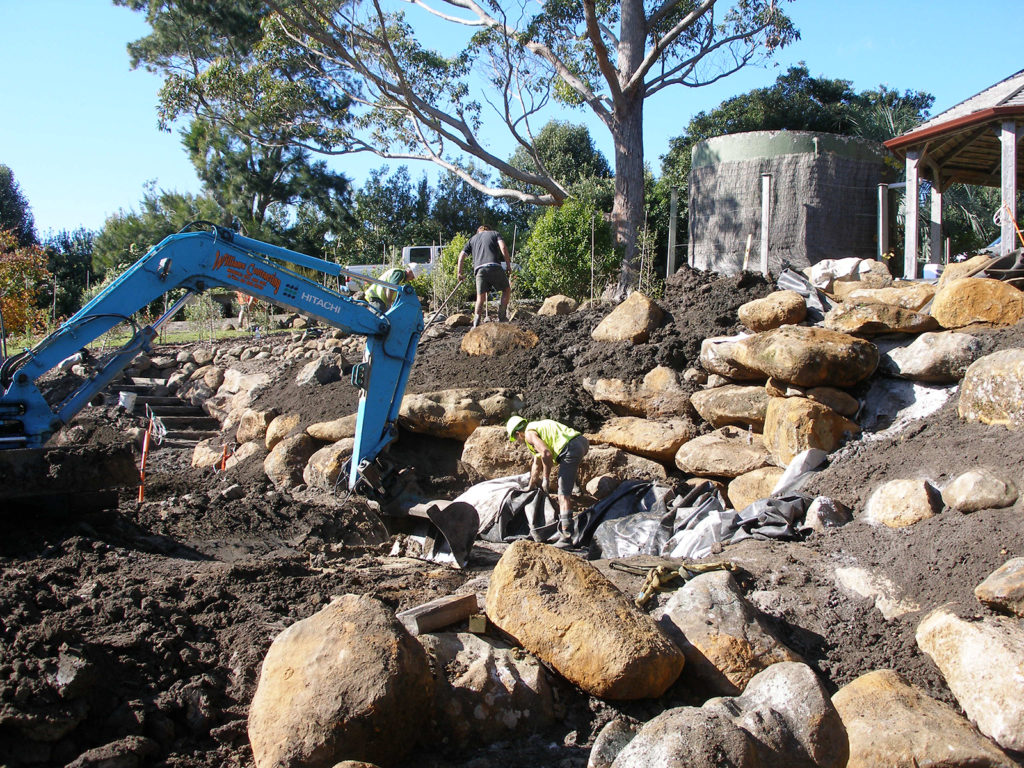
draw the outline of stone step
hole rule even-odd
[[[133,385],[148,387],[166,387],[168,379],[164,378],[138,377],[131,377],[131,381]]]
[[[219,435],[219,421],[215,418],[204,415],[202,416],[161,416],[160,419],[169,432],[173,430],[204,431],[215,430]]]
[[[165,442],[168,440],[182,440],[189,441],[193,444],[212,437],[216,437],[221,435],[220,430],[208,430],[204,431],[198,430],[168,430],[165,436]]]
[[[177,402],[160,405],[156,405],[147,403],[143,403],[140,409],[138,400],[135,413],[142,416],[146,416],[145,405],[149,405],[150,412],[159,417],[191,417],[208,418],[208,414],[200,407],[182,403],[183,402],[177,399]]]
[[[136,404],[149,405],[152,407],[169,406],[188,405],[184,400],[174,396],[160,396],[141,394],[136,399]]]

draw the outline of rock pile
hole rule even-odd
[[[813,669],[773,631],[772,622],[750,601],[728,571],[697,576],[658,610],[657,621],[636,608],[591,565],[553,547],[521,540],[507,548],[489,581],[485,610],[496,634],[522,648],[513,674],[507,646],[490,637],[436,634],[418,638],[432,664],[432,677],[394,659],[419,657],[403,630],[374,607],[347,598],[324,609],[323,626],[288,630],[278,641],[313,633],[297,646],[305,655],[289,663],[269,654],[248,724],[257,765],[331,765],[342,760],[396,760],[395,749],[438,738],[430,729],[409,728],[404,741],[379,744],[365,734],[390,731],[392,719],[415,719],[413,700],[397,698],[398,713],[371,697],[416,685],[456,738],[469,743],[525,733],[552,718],[550,691],[555,674],[591,695],[610,700],[657,698],[672,686],[683,686],[702,706],[673,707],[643,722],[616,717],[605,727],[591,751],[589,766],[829,766],[890,764],[1015,765],[1006,752],[1024,751],[1024,631],[1021,626],[1021,560],[1013,558],[976,588],[979,600],[1013,616],[970,620],[938,606],[917,623],[917,645],[935,662],[968,719],[884,668],[864,675],[830,697]],[[893,280],[871,264],[819,264],[808,277],[836,302],[819,326],[807,325],[803,297],[785,290],[741,307],[738,315],[750,333],[705,339],[698,369],[653,368],[640,380],[595,379],[585,382],[587,392],[619,414],[588,435],[594,447],[581,469],[580,484],[607,492],[622,478],[683,476],[728,484],[726,494],[737,509],[769,496],[788,464],[808,449],[831,455],[861,434],[867,391],[877,376],[947,384],[961,381],[958,412],[963,419],[1013,430],[1024,428],[1024,349],[983,356],[969,325],[1019,322],[1024,313],[1024,293],[981,277],[946,281],[937,288]],[[529,392],[453,390],[407,397],[402,413],[406,429],[464,442],[462,460],[485,477],[501,477],[526,465],[506,439],[499,423],[529,400]],[[913,526],[947,509],[965,513],[1014,505],[1019,481],[979,466],[966,470],[941,488],[927,479],[909,477],[879,485],[855,517],[866,523],[891,528]],[[283,439],[272,448],[269,435],[280,415],[245,412],[244,397],[231,401],[226,420],[270,449],[264,467],[278,486],[328,484],[352,420],[314,425],[295,435],[296,423],[282,425]],[[643,345],[666,314],[653,300],[635,293],[596,327],[592,338],[606,344]],[[869,571],[849,567],[835,575],[852,591],[871,598],[887,618],[919,611]],[[290,690],[301,670],[301,689],[328,707],[299,707],[288,720],[271,718],[261,702],[281,699],[263,691]],[[496,325],[467,332],[462,347],[469,354],[495,354],[506,332]],[[336,661],[371,652],[371,640],[384,648],[364,659],[366,686],[354,691]],[[348,725],[350,714],[380,709],[373,724]],[[561,300],[549,302],[545,314],[572,312]],[[335,616],[342,611],[373,611],[375,619]],[[272,473],[271,458],[279,448],[288,455]],[[325,656],[325,665],[310,664],[307,651]],[[682,382],[703,383],[691,398]],[[377,628],[360,636],[351,629],[364,624]],[[300,746],[303,758],[281,757]]]

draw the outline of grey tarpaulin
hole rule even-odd
[[[658,555],[676,558],[701,558],[711,554],[716,543],[731,543],[750,537],[765,538],[794,539],[802,537],[798,526],[813,498],[799,494],[756,501],[740,512],[727,508],[721,495],[711,483],[702,483],[684,496],[677,496],[666,505],[603,521],[594,531],[589,554],[590,559],[627,557],[635,555]]]
[[[494,479],[474,485],[454,500],[471,504],[477,509],[479,517],[479,536],[488,541],[499,542],[527,538],[545,542],[558,540],[557,524],[558,520],[557,506],[542,489],[528,489],[529,473],[520,475]]]
[[[781,290],[792,290],[804,297],[807,308],[807,320],[814,324],[820,324],[824,319],[825,314],[835,306],[805,277],[799,273],[787,268],[782,271],[777,280],[777,287]]]

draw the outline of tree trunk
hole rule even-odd
[[[617,243],[624,250],[618,284],[614,288],[614,298],[621,301],[636,285],[636,255],[639,231],[642,225],[645,194],[644,183],[643,124],[643,109],[644,99],[642,93],[624,95],[623,102],[616,106],[614,124],[612,130],[614,144],[615,176],[615,195],[612,213]]]

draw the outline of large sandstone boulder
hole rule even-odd
[[[938,322],[930,315],[889,304],[872,303],[856,304],[847,303],[838,305],[828,312],[824,319],[824,328],[853,335],[870,336],[891,333],[915,334],[937,330]]]
[[[716,374],[730,380],[737,381],[752,381],[763,382],[769,377],[759,370],[752,369],[739,360],[739,348],[743,340],[751,337],[745,333],[737,336],[723,337],[712,337],[706,338],[702,341],[699,359],[704,370],[711,374]]]
[[[936,487],[926,479],[913,478],[891,480],[879,486],[867,500],[862,518],[866,522],[873,525],[884,525],[891,528],[905,527],[931,517],[938,513],[942,507],[941,495]]]
[[[248,395],[265,386],[270,380],[270,375],[265,373],[257,373],[247,374],[235,369],[229,369],[224,372],[224,379],[218,391],[233,394],[244,393]]]
[[[918,646],[935,662],[960,706],[980,730],[1003,748],[1018,751],[1024,750],[1024,631],[1019,620],[1002,617],[985,618],[979,621],[962,619],[945,608],[939,608],[927,615],[918,626],[916,636]]]
[[[564,295],[558,294],[546,298],[537,313],[540,316],[568,315],[576,311],[578,304],[574,299]]]
[[[1024,430],[1024,349],[1017,348],[1003,350],[980,358],[968,367],[961,386],[958,413],[962,419],[1003,426],[1011,430]]]
[[[665,467],[660,463],[650,459],[632,454],[613,446],[593,445],[581,462],[577,483],[583,488],[594,478],[607,475],[620,479],[663,480],[667,478]]]
[[[539,340],[536,334],[529,330],[511,323],[484,323],[466,333],[463,338],[460,347],[463,352],[471,356],[491,356],[505,354],[519,348],[531,349],[536,346]]]
[[[407,394],[403,399],[399,414],[399,423],[411,432],[464,441],[481,425],[491,425],[504,424],[514,412],[519,411],[523,406],[522,395],[507,389],[485,390],[463,389],[452,389],[438,392]]]
[[[870,601],[886,621],[921,610],[920,605],[909,598],[883,572],[853,565],[835,568],[834,574],[837,585],[847,592]]]
[[[264,438],[265,445],[268,450],[273,450],[277,444],[290,435],[297,429],[301,421],[301,414],[296,412],[288,413],[275,416],[268,424]]]
[[[883,373],[911,380],[939,383],[952,383],[962,379],[968,367],[981,356],[982,348],[980,340],[969,334],[953,332],[922,333],[907,346],[880,346],[881,356],[879,367]]]
[[[727,486],[727,496],[732,507],[737,510],[742,510],[755,501],[768,498],[784,473],[784,469],[780,467],[764,467],[744,474],[732,479]]]
[[[847,763],[849,748],[845,728],[823,685],[809,667],[799,662],[781,662],[772,665],[751,679],[742,695],[732,698],[713,698],[700,707],[680,707],[666,711],[646,723],[615,759],[612,768],[666,768],[678,766],[689,768],[762,768],[780,766],[791,768],[843,768]]]
[[[937,287],[941,288],[955,280],[972,276],[979,273],[979,270],[988,265],[994,260],[992,256],[985,254],[978,254],[963,262],[951,262],[945,266],[939,278]]]
[[[319,449],[310,456],[303,471],[303,479],[307,486],[333,492],[340,486],[344,489],[347,485],[347,478],[343,477],[344,464],[351,457],[355,442],[354,438],[345,438]]]
[[[311,425],[304,431],[312,437],[323,442],[334,442],[355,436],[358,414],[354,413],[328,422],[319,422]]]
[[[932,303],[931,314],[943,328],[959,328],[975,323],[989,323],[997,325],[1014,325],[1024,317],[1024,293],[1008,283],[996,279],[971,277],[952,281],[940,287]]]
[[[236,432],[236,440],[241,444],[256,440],[264,440],[269,426],[278,413],[276,409],[260,410],[246,409],[240,418]]]
[[[430,713],[436,722],[438,740],[464,748],[473,743],[488,744],[499,741],[506,741],[535,732],[553,723],[555,719],[555,703],[548,672],[536,658],[497,640],[468,633],[431,633],[418,635],[418,640],[424,646],[436,675],[434,705]]]
[[[1011,558],[975,587],[974,594],[979,601],[997,611],[1020,617],[1024,616],[1024,557]]]
[[[831,699],[843,721],[849,737],[850,753],[848,768],[875,768],[879,766],[929,766],[1010,768],[1016,764],[976,730],[951,706],[933,699],[891,670],[877,670],[861,676],[837,691]]]
[[[765,445],[779,466],[787,466],[794,457],[806,450],[814,448],[830,453],[837,449],[847,436],[859,434],[860,429],[856,423],[842,416],[826,406],[807,398],[789,397],[785,398],[770,398],[766,411],[763,436]]]
[[[589,694],[612,700],[658,698],[676,680],[683,666],[683,654],[648,615],[642,612],[592,565],[577,556],[554,547],[525,540],[514,542],[503,554],[491,575],[486,601],[487,616],[499,628],[513,637],[525,648]]]
[[[661,624],[683,650],[687,661],[680,681],[688,683],[688,688],[703,694],[733,696],[743,691],[754,676],[772,664],[782,661],[802,661],[801,657],[790,649],[772,633],[765,616],[747,601],[732,575],[727,570],[697,575],[673,594],[658,615]]]
[[[845,294],[843,301],[850,304],[881,303],[893,305],[917,312],[922,310],[932,299],[936,291],[936,286],[928,283],[914,281],[899,281],[889,287],[881,288],[869,288],[857,287]],[[856,282],[847,285],[856,286]]]
[[[385,765],[401,760],[415,748],[429,718],[424,717],[432,702],[434,684],[425,652],[382,602],[369,596],[344,595],[311,617],[293,624],[274,639],[263,662],[259,681],[249,709],[248,730],[256,767],[286,766],[308,768],[330,768],[342,760],[357,760]]]
[[[677,451],[674,462],[679,469],[692,475],[719,477],[735,477],[772,464],[771,454],[765,445],[761,435],[736,427],[726,426],[710,434],[701,436],[687,442]]]
[[[763,375],[803,387],[827,386],[840,387],[851,387],[871,375],[878,365],[878,352],[876,347],[868,341],[846,334],[822,328],[798,326],[783,327],[745,338],[737,342],[734,355],[739,364],[753,370],[760,371]]]
[[[341,380],[343,358],[335,354],[326,354],[313,359],[303,367],[296,376],[295,381],[296,385],[301,387],[327,384]]]
[[[607,444],[615,446],[630,453],[646,457],[662,463],[671,462],[680,446],[696,436],[697,428],[691,421],[684,419],[674,419],[667,421],[657,421],[627,416],[614,418],[604,423],[598,432],[587,436],[591,444]]]
[[[627,382],[620,379],[584,379],[583,387],[597,401],[607,403],[617,414],[662,418],[690,415],[690,395],[683,387],[677,372],[665,366],[657,366],[646,374],[640,382]]]
[[[532,457],[521,441],[510,442],[504,426],[480,426],[471,433],[464,443],[461,460],[475,469],[486,479],[491,479],[519,474],[529,471]]]
[[[942,499],[946,506],[953,510],[967,513],[987,509],[997,509],[1011,506],[1017,501],[1018,491],[1014,481],[985,468],[979,468],[966,471],[953,479],[942,489]]]
[[[307,462],[319,447],[318,443],[304,433],[300,433],[277,442],[264,460],[264,472],[278,489],[287,489],[304,483],[303,473]]]
[[[594,340],[611,342],[628,341],[635,344],[646,342],[654,331],[660,326],[665,312],[654,302],[638,291],[634,291],[627,299],[620,304],[600,322],[591,335]]]
[[[219,437],[212,437],[198,442],[194,447],[191,462],[191,467],[202,468],[207,468],[216,466],[224,459],[224,450],[223,439]]]
[[[752,428],[756,432],[762,432],[769,399],[766,389],[762,386],[725,385],[694,392],[689,401],[702,418],[716,428],[729,425]]]
[[[806,301],[799,293],[789,290],[775,291],[765,297],[748,302],[739,307],[738,316],[741,323],[747,328],[756,332],[768,330],[790,324],[798,324],[806,318]]]

